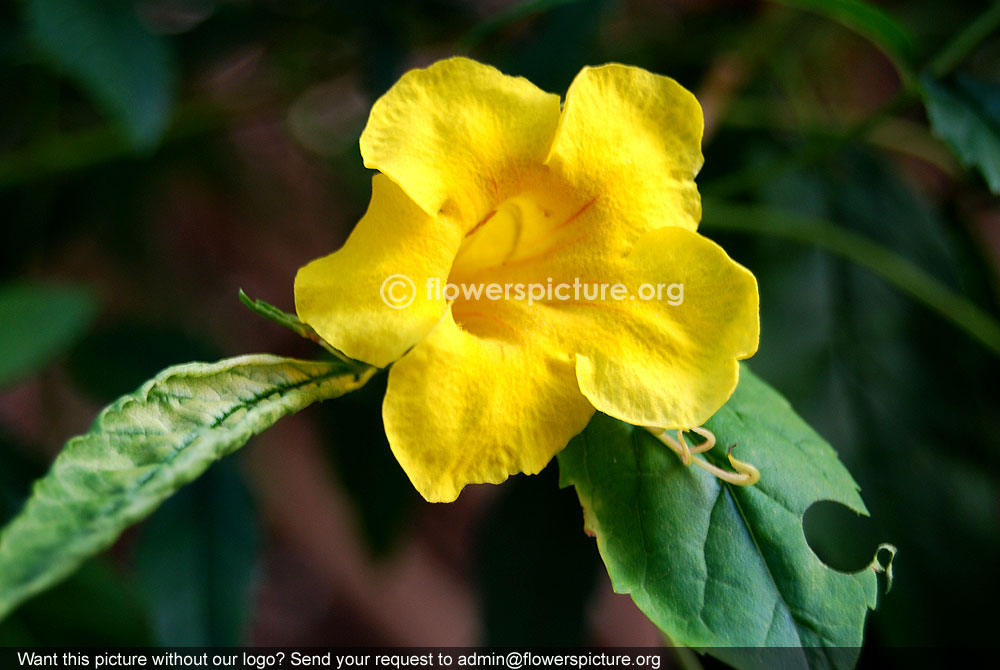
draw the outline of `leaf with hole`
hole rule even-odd
[[[600,414],[559,456],[562,485],[574,485],[584,509],[586,526],[594,535],[616,592],[630,594],[640,609],[676,643],[704,649],[741,669],[774,666],[810,668],[851,666],[856,657],[867,612],[876,606],[879,563],[852,575],[835,571],[823,564],[806,542],[801,521],[807,508],[818,500],[833,500],[866,515],[857,486],[832,449],[795,414],[785,400],[744,366],[737,391],[706,425],[717,436],[718,446],[705,454],[710,462],[725,467],[727,445],[739,442],[735,455],[759,468],[762,480],[750,487],[726,485],[701,469],[684,466],[676,455],[646,431]],[[761,647],[786,649],[771,652]]]

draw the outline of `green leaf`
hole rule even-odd
[[[816,501],[831,500],[867,515],[856,485],[831,448],[800,419],[781,396],[743,367],[739,386],[730,400],[705,426],[716,434],[718,446],[706,455],[710,461],[724,468],[726,446],[738,442],[737,457],[760,468],[761,480],[752,487],[734,487],[695,467],[684,467],[677,456],[646,431],[600,414],[559,456],[563,486],[574,485],[584,509],[586,527],[596,535],[600,551],[617,592],[630,594],[640,609],[674,641],[687,646],[711,648],[709,652],[738,667],[767,667],[777,663],[789,667],[848,667],[855,661],[867,611],[876,605],[879,564],[853,574],[839,573],[824,565],[807,545],[802,526],[803,513]],[[751,647],[793,647],[777,656]]]
[[[84,563],[70,578],[19,608],[17,612],[0,623],[0,646],[146,646],[151,644],[146,611],[134,592],[104,558],[95,558]],[[25,446],[12,441],[0,431],[0,524],[4,523],[20,509],[34,479],[44,474],[44,468],[23,454]],[[96,599],[100,599],[100,607],[93,606]]]
[[[88,557],[108,547],[126,527],[149,514],[167,497],[202,474],[213,462],[234,451],[282,417],[318,401],[335,397],[364,385],[375,369],[342,361],[308,362],[267,355],[248,355],[209,364],[193,363],[169,368],[131,395],[124,396],[100,413],[89,433],[70,440],[45,477],[37,481],[23,511],[0,532],[0,619],[27,598],[66,576]]]
[[[164,38],[151,33],[140,23],[132,3],[119,0],[96,2],[85,0],[25,0],[26,17],[32,42],[54,66],[76,81],[107,114],[121,124],[134,147],[143,148],[154,145],[160,138],[169,119],[173,89],[174,73],[170,49]]]
[[[904,72],[908,72],[917,50],[916,40],[911,32],[892,16],[876,6],[861,0],[773,0],[777,3],[814,12],[841,24],[865,37],[881,50]]]
[[[80,287],[25,284],[7,284],[0,289],[0,386],[4,386],[36,370],[67,349],[90,326],[96,310],[96,302],[91,293]]]
[[[934,134],[949,144],[965,166],[977,168],[988,183],[991,192],[1000,195],[1000,86],[992,82],[981,80],[965,75],[959,75],[947,80],[937,80],[926,74],[921,80],[923,97]]]
[[[253,584],[258,555],[258,537],[251,497],[241,477],[235,458],[217,462],[197,481],[174,496],[143,524],[136,548],[136,568],[140,587],[149,602],[157,644],[168,646],[237,646],[246,643]]]

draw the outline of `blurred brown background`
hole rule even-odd
[[[0,217],[3,286],[57,287],[61,322],[32,321],[54,339],[47,356],[10,374],[0,389],[0,511],[9,517],[66,439],[86,430],[100,408],[168,365],[259,351],[315,358],[318,348],[251,314],[236,298],[239,289],[290,311],[296,268],[340,246],[367,205],[370,178],[356,144],[371,103],[407,69],[462,52],[562,94],[581,66],[619,60],[672,76],[699,95],[707,120],[702,191],[708,196],[817,216],[881,244],[996,318],[1000,211],[984,180],[932,134],[920,102],[900,96],[902,78],[890,58],[854,29],[782,3],[723,1],[357,2],[225,0],[138,0],[93,8],[81,0],[25,0],[0,7]],[[572,490],[559,490],[555,463],[539,477],[517,477],[500,487],[471,487],[451,506],[423,503],[387,450],[378,410],[385,380],[379,377],[360,392],[286,418],[126,534],[112,551],[0,624],[4,644],[110,643],[316,645],[661,644],[663,639],[626,597],[613,594]],[[873,518],[857,519],[819,505],[807,518],[807,535],[825,560],[842,570],[862,568],[882,539],[898,544],[897,585],[870,619],[862,664],[893,664],[893,645],[967,645],[988,641],[996,589],[999,451],[997,354],[904,292],[842,256],[768,233],[712,227],[708,201],[703,231],[756,273],[761,285],[763,332],[760,353],[750,362],[835,446],[860,484]],[[918,60],[928,58],[988,9],[977,2],[914,0],[882,5],[917,37]],[[1000,39],[984,38],[961,64],[963,70],[989,83],[1000,79]]]

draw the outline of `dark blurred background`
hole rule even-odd
[[[819,503],[806,515],[807,536],[825,561],[842,570],[861,569],[882,540],[898,545],[895,587],[869,619],[862,666],[889,667],[905,661],[897,646],[985,644],[994,641],[1000,557],[1000,353],[940,315],[961,302],[997,318],[1000,206],[979,171],[962,167],[946,143],[935,138],[920,100],[908,94],[893,55],[838,21],[780,3],[715,0],[336,2],[317,0],[25,0],[0,4],[0,428],[0,520],[15,514],[31,484],[70,436],[85,431],[100,408],[170,364],[256,352],[312,357],[320,350],[252,314],[236,298],[239,289],[291,311],[293,276],[300,265],[339,246],[367,205],[370,179],[356,145],[371,103],[407,69],[462,52],[562,94],[581,66],[618,60],[672,76],[697,94],[706,111],[703,231],[757,275],[761,290],[762,342],[752,368],[776,387],[837,450],[861,486],[870,520]],[[0,626],[0,644],[661,644],[663,640],[626,597],[613,594],[572,490],[558,490],[555,461],[540,477],[516,477],[501,487],[469,487],[454,505],[429,505],[419,498],[390,454],[379,419],[384,376],[354,394],[284,420],[182,492],[63,584],[27,603]],[[966,0],[909,0],[880,5],[914,35],[913,62],[923,65],[990,7]],[[878,276],[828,239],[830,231],[847,231],[932,276],[945,291],[944,303]],[[983,35],[953,69],[991,89],[980,112],[1000,148],[1000,38]],[[775,210],[795,215],[776,229],[767,218]]]

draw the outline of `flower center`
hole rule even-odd
[[[543,282],[573,282],[573,277],[563,276],[570,270],[553,261],[561,250],[586,236],[587,230],[578,221],[595,199],[581,199],[547,173],[535,174],[532,185],[503,200],[480,220],[471,225],[453,263],[447,282],[451,294],[446,296],[452,303],[452,314],[460,326],[478,336],[507,338],[518,333],[510,323],[512,302],[526,302],[531,286]]]

